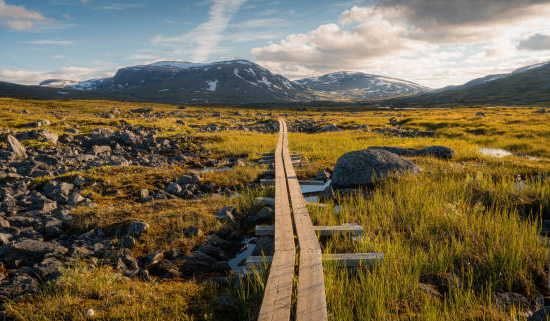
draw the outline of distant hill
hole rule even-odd
[[[495,105],[531,105],[535,104],[546,105],[550,105],[550,62],[523,67],[507,74],[491,75],[476,79],[459,86],[453,86],[409,97],[404,97],[392,99],[381,102],[385,104],[400,105],[433,105],[450,104],[469,105],[486,104]]]
[[[391,97],[421,93],[430,90],[428,88],[412,82],[393,78],[359,72],[336,72],[317,77],[311,77],[294,81],[311,89],[330,99],[340,98],[345,99],[354,100]]]
[[[490,75],[472,80],[462,85],[433,90],[409,81],[356,72],[339,72],[291,81],[247,60],[232,60],[203,64],[180,61],[161,61],[151,64],[120,68],[113,77],[74,82],[69,80],[54,79],[43,81],[40,86],[27,86],[0,82],[0,96],[20,98],[53,99],[111,99],[178,104],[198,104],[257,105],[267,106],[299,103],[314,106],[346,105],[361,106],[384,105],[403,106],[478,105],[550,105],[550,62],[523,67],[507,74]]]

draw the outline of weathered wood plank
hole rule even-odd
[[[325,185],[325,182],[321,181],[309,180],[303,180],[298,182],[301,185],[313,185],[318,186]],[[267,185],[273,185],[275,184],[275,180],[273,179],[260,179],[260,184]]]
[[[351,267],[365,267],[380,263],[383,261],[383,253],[345,253],[343,254],[325,254],[322,259],[322,263],[332,264],[338,268]],[[262,268],[265,264],[269,265],[273,263],[274,257],[272,256],[250,256],[245,263],[248,266],[258,269]]]
[[[363,227],[359,225],[345,224],[338,226],[313,226],[314,231],[320,236],[329,236],[341,234],[348,234],[352,236],[360,236],[364,235],[363,231]],[[273,236],[275,233],[275,227],[272,225],[259,225],[255,227],[255,236]]]
[[[275,153],[275,179],[276,183],[275,190],[275,251],[265,289],[261,308],[260,309],[258,320],[263,321],[288,321],[290,318],[290,313],[292,305],[293,283],[293,279],[296,253],[295,248],[293,227],[288,194],[282,151],[284,139],[283,120],[279,120],[280,130],[279,139]]]
[[[299,256],[298,283],[297,294],[296,321],[323,321],[328,319],[327,312],[322,260],[322,252],[309,215],[292,162],[289,152],[288,143],[288,134],[283,138],[283,160],[291,203],[293,216],[300,249]],[[286,124],[282,121],[283,132],[287,134],[287,129]]]
[[[328,254],[323,257],[323,262],[333,264],[338,267],[353,267],[370,266],[379,263],[383,261],[383,253],[346,253],[344,254]]]

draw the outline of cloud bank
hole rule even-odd
[[[537,34],[525,39],[525,34],[550,27],[550,0],[380,0],[376,6],[355,6],[341,13],[337,23],[324,24],[306,33],[290,34],[279,41],[262,47],[253,48],[251,52],[261,65],[293,78],[316,75],[339,70],[353,70],[392,75],[417,81],[432,87],[439,87],[468,80],[485,72],[490,73],[505,70],[533,60],[522,54],[520,49],[537,50],[550,50],[549,35]],[[544,52],[539,60],[550,59],[550,52]]]

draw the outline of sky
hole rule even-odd
[[[248,59],[291,80],[339,71],[358,71],[405,79],[433,88],[460,84],[481,76],[509,72],[519,67],[550,60],[550,0],[363,0],[341,1],[315,0],[243,0],[157,1],[52,0],[0,0],[0,81],[34,85],[46,79],[84,80],[112,76],[119,68],[165,60],[179,60],[195,62],[209,62],[233,59]]]

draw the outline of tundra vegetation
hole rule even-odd
[[[325,280],[329,320],[526,320],[542,308],[541,299],[548,295],[548,247],[545,238],[550,212],[550,113],[536,113],[540,107],[510,107],[397,110],[380,108],[367,110],[336,108],[255,109],[181,106],[110,101],[48,101],[0,99],[0,150],[9,150],[6,136],[17,137],[30,156],[48,152],[61,162],[69,158],[81,161],[44,169],[42,174],[24,174],[15,165],[23,167],[21,159],[2,160],[3,184],[11,189],[45,194],[55,182],[81,182],[77,192],[84,200],[58,200],[58,208],[66,211],[59,230],[50,232],[45,224],[43,241],[59,240],[60,244],[82,235],[82,251],[75,255],[74,244],[66,256],[60,257],[55,277],[39,279],[34,291],[11,297],[0,296],[4,317],[21,320],[256,320],[267,275],[258,272],[238,277],[227,267],[227,259],[239,253],[242,240],[253,235],[254,215],[263,208],[254,199],[260,196],[273,196],[273,188],[258,184],[268,166],[258,162],[262,154],[274,151],[277,140],[277,117],[283,117],[289,125],[289,150],[303,155],[303,162],[295,167],[300,179],[313,179],[321,169],[332,169],[341,155],[373,146],[394,146],[420,149],[437,144],[455,150],[452,159],[440,159],[430,156],[404,156],[423,169],[419,174],[398,174],[354,190],[335,190],[332,197],[321,200],[329,206],[308,206],[315,225],[361,224],[366,236],[352,241],[343,236],[321,240],[324,253],[383,252],[385,261],[370,268],[342,269],[325,263]],[[0,267],[1,287],[12,285],[17,274],[37,267],[10,266],[6,261]],[[132,221],[149,227],[136,235],[121,232]],[[8,222],[25,210],[18,207],[15,215],[7,206],[1,208],[0,216]],[[503,157],[480,153],[480,148],[504,149],[511,154]],[[62,150],[75,150],[94,155],[92,162]],[[14,171],[26,182],[24,187],[8,181]],[[121,141],[94,145],[89,142],[104,137]],[[29,123],[49,119],[37,129],[29,128]],[[103,135],[99,128],[112,129],[108,136]],[[103,245],[95,252],[84,247]],[[215,257],[222,247],[227,256]],[[9,197],[3,193],[0,200],[6,204]],[[96,243],[86,243],[92,233]],[[18,235],[4,243],[16,243]],[[110,146],[107,152],[96,146]],[[148,138],[153,145],[142,146]],[[60,139],[49,139],[51,133]]]

